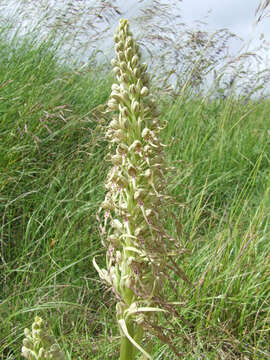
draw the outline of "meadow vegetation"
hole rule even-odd
[[[48,320],[52,331],[67,359],[97,360],[118,359],[119,336],[114,318],[115,299],[105,288],[92,264],[92,257],[105,254],[100,239],[96,213],[105,195],[104,181],[110,165],[105,160],[108,149],[104,128],[110,120],[102,113],[109,96],[112,80],[111,73],[97,66],[69,66],[59,62],[54,39],[36,42],[31,34],[20,40],[15,34],[11,39],[2,28],[0,43],[0,269],[1,278],[0,303],[0,359],[19,359],[23,336],[23,329],[30,326],[36,314]],[[224,96],[215,96],[210,92],[195,92],[188,82],[172,95],[158,91],[157,99],[164,119],[169,123],[160,136],[166,145],[166,161],[174,167],[169,192],[176,198],[173,206],[163,203],[168,209],[167,228],[189,252],[179,262],[191,283],[190,287],[179,278],[182,305],[176,340],[182,351],[181,359],[268,359],[270,336],[270,286],[269,282],[270,244],[269,240],[270,182],[270,101],[266,98],[251,98],[232,91]],[[175,359],[174,354],[157,340],[154,344],[154,359]]]

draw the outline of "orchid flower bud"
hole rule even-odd
[[[137,78],[140,76],[140,71],[138,67],[135,67],[133,71],[134,77]]]
[[[114,92],[113,90],[110,96],[110,99],[115,100],[117,101],[112,101],[118,105],[118,104],[121,99],[121,94],[118,92],[114,90]]]
[[[131,84],[129,87],[130,94],[133,96],[135,96],[137,94],[136,87],[134,84]]]
[[[127,118],[129,114],[128,111],[127,107],[123,106],[125,107],[120,107],[120,111],[122,116],[123,117]]]
[[[128,92],[125,90],[124,90],[121,95],[122,95],[122,100],[123,98],[124,102],[129,102],[130,100]]]
[[[133,56],[131,62],[132,66],[135,66],[133,67],[137,66],[137,65],[139,61],[139,57],[137,54]]]
[[[125,61],[121,61],[120,63],[120,67],[122,71],[127,71],[127,65]]]
[[[120,122],[123,129],[127,130],[129,127],[129,121],[128,119],[124,117],[123,119],[122,116]]]
[[[148,88],[144,86],[141,91],[141,95],[143,96],[147,96],[149,93],[149,92]]]
[[[117,84],[112,84],[112,88],[111,86],[112,91],[116,91],[119,92],[120,88],[121,87]]]
[[[108,108],[113,111],[114,110],[118,110],[119,106],[117,101],[114,100],[116,99],[110,99],[107,104]]]
[[[113,72],[116,74],[114,75],[120,75],[120,67],[116,66],[113,68]]]
[[[140,111],[140,106],[139,102],[134,99],[133,99],[131,104],[131,108],[132,112],[136,115],[138,115]]]
[[[33,344],[33,343],[30,339],[26,338],[24,338],[23,341],[23,345],[27,348],[32,348]]]
[[[132,48],[130,47],[129,46],[125,52],[126,60],[129,61],[131,59],[133,52]]]
[[[118,63],[116,59],[112,59],[111,62],[111,64],[113,68],[117,66],[118,64]]]
[[[116,42],[117,44],[120,40],[119,35],[115,34],[114,37],[115,44]]]
[[[118,54],[118,58],[120,62],[126,61],[125,60],[125,53],[123,51],[119,51]]]
[[[127,74],[126,73],[122,73],[120,77],[120,81],[126,84],[128,84],[129,80],[129,78]]]
[[[134,42],[133,41],[132,37],[130,36],[126,39],[126,43],[125,44],[127,48],[130,47],[132,47]]]
[[[115,50],[118,54],[118,51],[122,51],[124,48],[124,43],[121,41],[119,41],[115,46]]]
[[[146,72],[147,68],[148,67],[146,63],[142,63],[141,66],[141,70],[142,72]]]

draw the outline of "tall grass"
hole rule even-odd
[[[103,253],[98,234],[96,212],[104,196],[104,178],[107,171],[107,164],[104,159],[108,149],[104,137],[101,105],[108,100],[111,82],[110,76],[97,68],[60,65],[56,55],[56,47],[53,41],[37,43],[28,36],[24,40],[8,39],[3,31],[0,42],[0,184],[1,250],[0,359],[19,359],[23,330],[31,324],[36,313],[47,319],[68,359],[118,359],[118,340],[112,313],[114,306],[110,293],[105,291],[91,262],[93,255]],[[171,190],[179,204],[171,209],[175,219],[168,215],[167,225],[189,251],[184,268],[193,285],[188,287],[179,279],[179,293],[183,299],[182,317],[179,321],[178,341],[182,348],[184,359],[269,359],[270,288],[269,281],[270,244],[269,239],[269,200],[270,176],[269,120],[270,103],[266,100],[245,102],[233,95],[225,99],[213,99],[208,95],[189,96],[188,87],[172,100],[160,96],[161,116],[169,122],[162,135],[167,147],[167,159],[175,166],[174,180]],[[168,349],[157,342],[155,346],[155,359],[175,359]]]
[[[99,332],[99,323],[91,319],[104,307],[102,297],[98,296],[100,284],[90,275],[95,273],[90,264],[93,253],[100,251],[97,243],[95,212],[103,196],[102,184],[105,165],[103,161],[106,150],[98,128],[100,119],[95,115],[97,106],[105,102],[110,86],[110,77],[97,78],[96,69],[73,69],[58,66],[55,56],[55,49],[50,42],[37,45],[28,38],[11,46],[1,40],[1,101],[0,105],[1,119],[1,177],[0,181],[1,195],[1,273],[2,277],[1,318],[1,350],[2,358],[12,358],[12,354],[19,354],[19,343],[23,327],[32,320],[33,311],[52,313],[52,324],[55,329],[62,324],[67,334],[71,330],[84,329],[81,319],[92,323],[92,332]],[[11,350],[15,344],[16,351]]]

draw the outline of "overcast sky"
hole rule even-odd
[[[222,28],[227,28],[244,40],[245,44],[250,43],[249,50],[255,49],[259,44],[259,36],[263,33],[267,42],[268,42],[269,50],[265,60],[270,65],[267,59],[270,55],[270,17],[265,19],[257,25],[255,27],[255,12],[261,0],[184,0],[179,2],[179,6],[183,20],[186,24],[190,25],[195,24],[196,20],[201,20],[207,23],[206,29],[213,31]],[[131,17],[137,15],[139,4],[139,0],[118,0],[117,2],[122,10],[126,11],[126,16]],[[233,50],[239,49],[244,44],[239,41],[232,44]]]
[[[207,17],[206,22],[208,23],[211,30],[216,30],[214,29],[225,27],[229,29],[237,35],[241,37],[246,41],[253,40],[254,46],[258,39],[261,33],[264,33],[266,40],[270,41],[270,18],[266,18],[255,27],[255,12],[260,0],[205,0],[201,1],[195,0],[183,0],[182,5],[182,13],[183,19],[187,22],[192,22],[195,20]]]
[[[242,50],[254,50],[259,44],[259,38],[261,33],[263,33],[268,44],[263,61],[264,64],[270,66],[270,17],[265,19],[255,27],[255,12],[261,0],[166,0],[160,0],[160,3],[179,4],[178,8],[174,5],[174,11],[182,16],[183,21],[186,25],[197,27],[195,20],[203,20],[208,24],[201,28],[212,31],[223,28],[227,28],[244,40],[246,45],[250,40],[250,47]],[[35,15],[28,17],[27,22],[31,21],[41,15],[42,17],[44,6],[49,3],[52,10],[61,7],[64,9],[69,4],[83,8],[84,4],[97,4],[97,0],[40,0],[35,2],[34,0],[0,0],[0,13],[7,13],[7,10],[15,10],[19,6],[24,14],[32,14],[36,10]],[[122,13],[119,17],[125,17],[129,18],[132,26],[132,18],[139,14],[139,9],[148,3],[152,4],[152,0],[110,0],[118,6]],[[241,48],[244,44],[236,41],[231,44],[231,48],[233,52]],[[112,26],[112,32],[113,32],[120,18],[116,17]],[[89,33],[86,29],[85,37],[89,42]],[[80,18],[84,15],[83,9]],[[23,20],[17,20],[18,24]],[[173,27],[173,17],[171,20]],[[106,42],[101,44],[104,46]]]

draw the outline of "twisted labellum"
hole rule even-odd
[[[41,318],[37,316],[32,326],[32,332],[28,329],[24,329],[25,338],[23,339],[22,356],[29,360],[43,360],[47,359],[58,360],[64,360],[65,358],[64,354],[56,343],[54,337],[50,335],[46,324]]]
[[[122,338],[120,354],[120,360],[133,360],[139,350],[146,358],[152,359],[144,345],[146,329],[158,330],[157,321],[158,313],[171,311],[171,306],[163,292],[164,285],[169,282],[168,277],[170,266],[175,263],[172,259],[176,252],[176,243],[164,230],[163,222],[166,216],[166,207],[169,197],[165,197],[167,169],[164,162],[163,150],[164,146],[159,139],[159,133],[162,128],[160,124],[159,113],[152,98],[149,94],[149,79],[146,71],[147,65],[140,62],[140,53],[129,29],[128,21],[122,19],[116,32],[115,43],[116,59],[112,60],[113,69],[118,83],[112,84],[112,90],[108,103],[108,110],[112,115],[112,119],[108,126],[106,135],[109,141],[110,150],[109,159],[113,165],[108,175],[105,185],[107,192],[105,199],[102,204],[99,214],[103,213],[100,227],[104,245],[107,249],[106,261],[108,269],[100,269],[94,258],[93,263],[101,278],[111,287],[117,298],[117,318]]]

